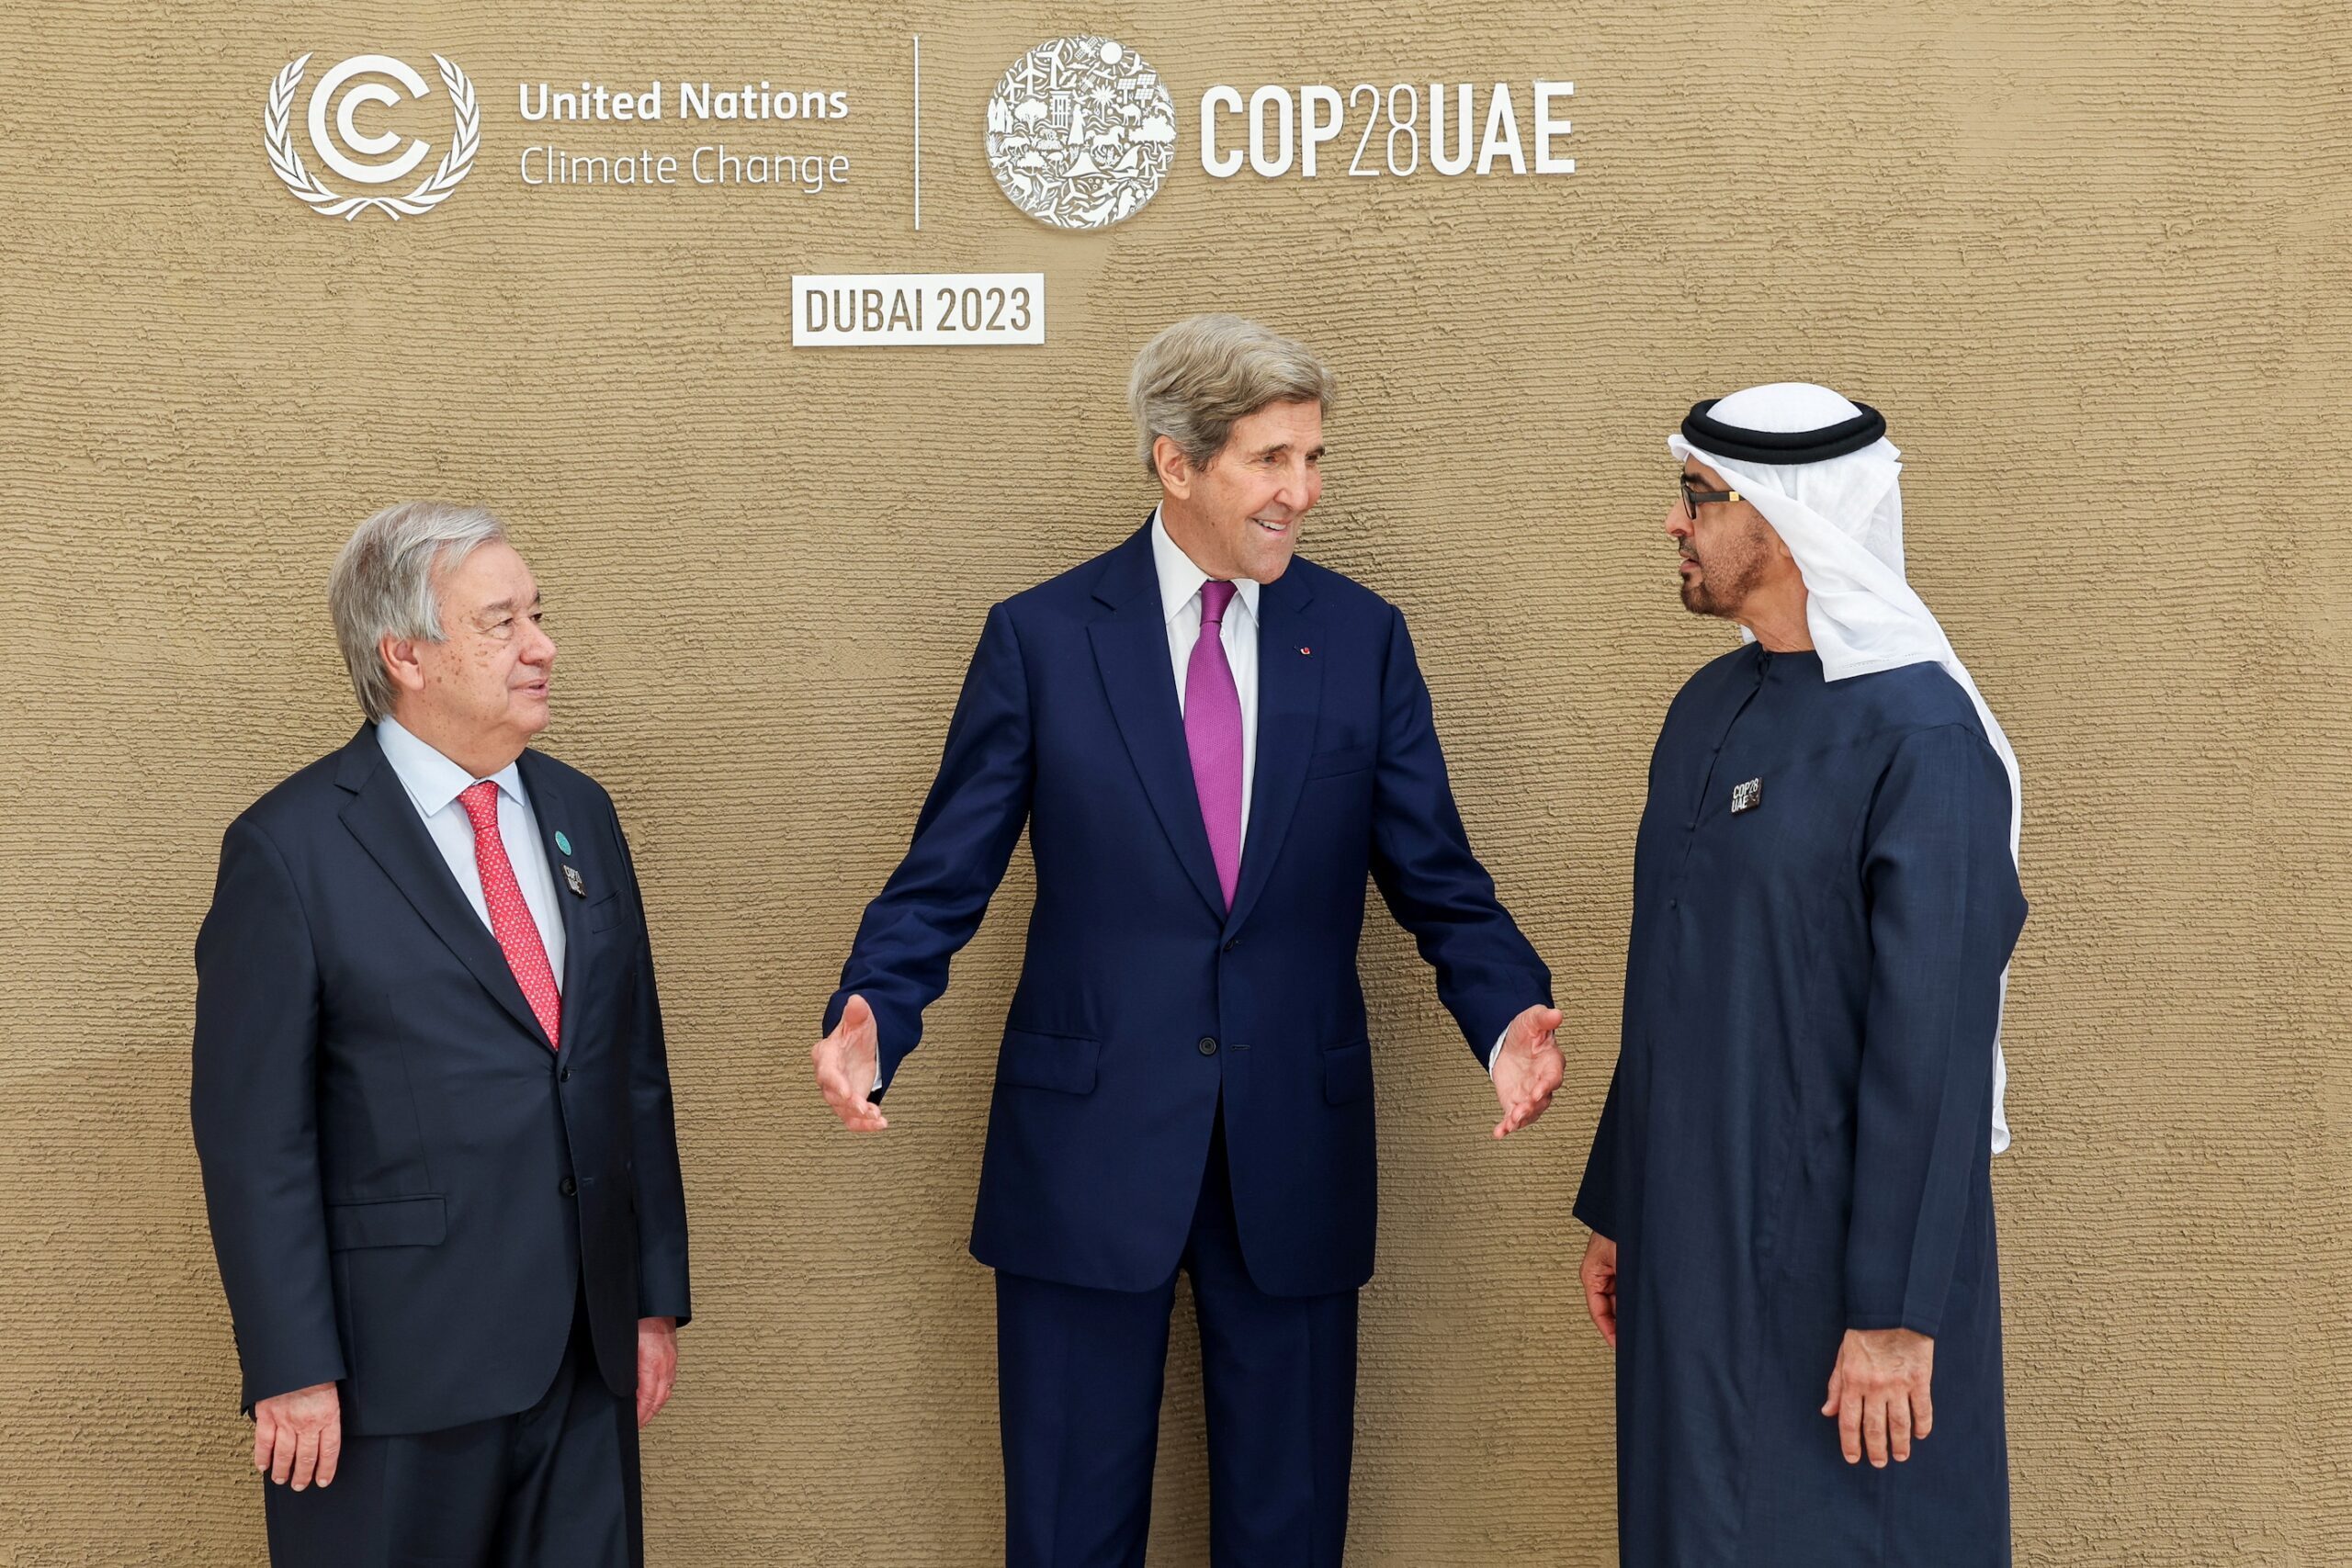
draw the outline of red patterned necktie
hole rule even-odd
[[[474,829],[477,863],[491,925],[512,970],[552,1047],[558,1044],[560,998],[538,928],[524,897],[498,828],[498,787],[493,780],[470,784],[458,796]]]

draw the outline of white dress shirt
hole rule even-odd
[[[388,716],[377,722],[378,740],[465,897],[487,930],[492,928],[481,885],[472,823],[458,796],[476,781],[464,768]],[[498,828],[506,853],[542,941],[552,975],[560,989],[563,980],[566,941],[551,871],[517,763],[511,762],[491,779],[498,787]]]

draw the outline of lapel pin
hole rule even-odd
[[[1761,791],[1761,781],[1760,777],[1737,784],[1732,792],[1731,814],[1738,814],[1754,808],[1760,804]]]
[[[581,874],[575,867],[566,863],[562,869],[570,890],[573,895],[585,897],[585,887]]]
[[[1301,646],[1299,651],[1302,656],[1311,656],[1312,651],[1311,647],[1306,646]]]
[[[567,855],[572,852],[572,847],[565,833],[559,829],[554,835],[556,845],[560,852]]]

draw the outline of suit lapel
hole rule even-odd
[[[1226,908],[1201,813],[1176,691],[1148,525],[1112,555],[1095,588],[1096,597],[1113,609],[1089,626],[1095,657],[1115,721],[1148,796],[1173,850],[1198,891],[1219,916]]]
[[[371,729],[364,728],[344,752],[336,782],[355,794],[341,819],[424,921],[502,1006],[544,1046],[547,1039],[494,936],[469,903]]]
[[[1247,919],[1266,885],[1299,803],[1320,711],[1323,660],[1307,652],[1316,640],[1310,632],[1312,592],[1296,565],[1261,592],[1257,657],[1258,675],[1257,734],[1249,827],[1245,837],[1234,905],[1227,927],[1229,935]]]
[[[526,748],[518,762],[537,823],[566,939],[566,959],[560,983],[560,996],[567,1004],[573,994],[573,978],[580,966],[582,938],[579,908],[585,900],[571,891],[566,873],[581,856],[562,851],[557,840],[560,832],[569,839],[568,826],[582,819],[573,809],[570,793],[560,786],[556,772],[536,752]],[[563,1032],[570,1033],[568,1010]]]

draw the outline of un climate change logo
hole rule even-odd
[[[1131,216],[1155,196],[1169,171],[1176,135],[1172,100],[1157,73],[1136,52],[1108,38],[1084,34],[1048,40],[1029,51],[1008,69],[989,101],[986,152],[999,185],[1015,206],[1044,223],[1068,229],[1102,228]]]
[[[290,62],[273,81],[264,115],[265,143],[273,171],[294,194],[322,215],[352,219],[372,206],[394,219],[425,213],[446,198],[469,170],[479,144],[479,113],[473,85],[453,62],[436,54],[433,58],[455,111],[454,135],[435,171],[403,195],[345,195],[327,186],[306,166],[291,130],[290,112],[311,53]],[[354,114],[366,104],[395,105],[401,96],[379,80],[345,89],[355,76],[391,77],[411,99],[424,98],[432,91],[425,80],[404,62],[381,54],[362,54],[343,61],[322,75],[308,98],[306,119],[311,147],[332,173],[358,185],[379,186],[405,180],[431,152],[430,142],[415,138],[387,162],[361,163],[351,152],[379,158],[401,147],[402,138],[390,130],[363,135],[355,123]]]

